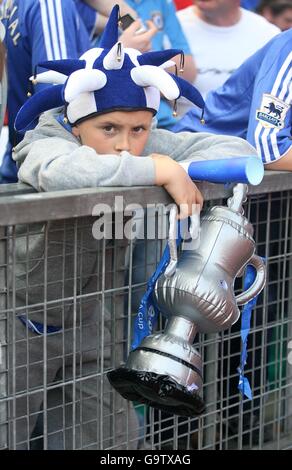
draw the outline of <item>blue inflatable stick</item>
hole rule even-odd
[[[202,181],[206,181],[214,183],[242,183],[254,185],[260,184],[264,175],[264,166],[261,160],[255,156],[248,157],[238,157],[215,160],[210,160],[190,162],[185,162],[181,165],[187,170],[190,177],[195,180]]]

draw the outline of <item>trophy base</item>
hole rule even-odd
[[[173,379],[167,375],[164,375],[151,372],[133,370],[122,367],[108,373],[107,375],[110,383],[125,399],[143,404],[146,404],[162,411],[180,416],[188,417],[197,416],[204,412],[205,404],[198,393],[189,391],[183,386],[179,384]]]

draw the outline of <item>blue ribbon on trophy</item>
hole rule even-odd
[[[248,378],[244,376],[244,370],[247,360],[247,340],[250,329],[251,318],[252,312],[257,303],[258,295],[245,304],[242,311],[241,322],[241,338],[242,346],[240,362],[240,366],[238,367],[239,379],[238,388],[242,395],[242,397],[246,396],[250,401],[253,397],[252,392]],[[253,283],[256,277],[256,271],[254,267],[248,264],[244,281],[244,290],[248,289]],[[264,261],[264,258],[261,259]]]

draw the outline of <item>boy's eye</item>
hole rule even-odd
[[[133,130],[134,133],[140,133],[144,130],[145,130],[144,126],[136,126],[138,127],[134,127]]]
[[[115,128],[113,125],[106,125],[108,126],[104,126],[103,129],[105,132],[110,132],[108,133],[113,132],[114,132]]]

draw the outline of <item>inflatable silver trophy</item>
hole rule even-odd
[[[154,293],[155,302],[159,309],[168,320],[164,332],[145,337],[139,346],[131,352],[125,366],[109,373],[109,380],[124,398],[149,405],[165,411],[183,416],[199,415],[204,409],[204,402],[201,395],[203,382],[201,356],[192,344],[197,333],[213,333],[227,329],[238,320],[240,313],[238,307],[246,303],[257,295],[263,289],[265,282],[265,266],[261,258],[255,255],[255,245],[252,226],[243,214],[242,204],[246,198],[247,186],[243,184],[237,184],[233,189],[233,197],[229,198],[227,207],[222,206],[212,207],[201,217],[200,240],[195,249],[182,250],[173,273],[165,271],[156,282]],[[235,277],[242,276],[247,265],[252,265],[256,271],[256,277],[250,288],[235,297],[234,291]]]

